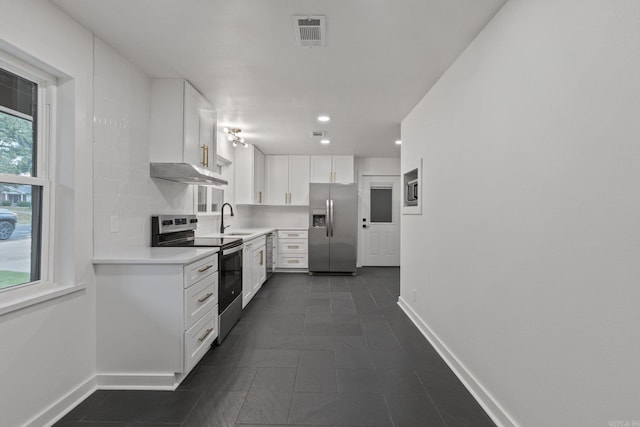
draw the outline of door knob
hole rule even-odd
[[[365,229],[369,228],[369,225],[364,224],[363,223],[362,228]]]

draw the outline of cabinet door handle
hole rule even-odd
[[[260,254],[260,265],[263,265],[263,252],[261,249]]]
[[[202,146],[203,150],[203,162],[202,162],[204,167],[208,168],[209,166],[208,160],[209,156],[208,154],[209,150],[209,146],[208,145],[204,145]]]
[[[208,266],[198,269],[198,273],[199,272],[201,273],[206,271],[213,267],[213,265],[206,265]]]
[[[209,292],[211,293],[208,293],[203,297],[199,299],[198,300],[199,303],[201,303],[205,301],[210,298],[213,294],[213,293]]]
[[[288,193],[285,192],[285,204],[289,203],[288,202]]]
[[[199,338],[197,339],[201,342],[203,342],[207,337],[213,330],[213,328],[208,328],[205,334]]]

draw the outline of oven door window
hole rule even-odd
[[[242,250],[229,254],[220,256],[220,277],[219,290],[220,312],[222,312],[236,297],[241,295],[242,291]]]

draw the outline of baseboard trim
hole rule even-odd
[[[171,374],[157,373],[159,374],[100,374],[96,375],[97,388],[104,390],[155,390],[174,391],[179,384],[176,380],[176,376]]]
[[[464,365],[449,349],[440,339],[427,324],[401,296],[397,302],[400,307],[430,343],[459,379],[462,383],[483,408],[498,427],[518,427],[518,424],[509,415],[504,409],[482,385],[468,370]]]
[[[34,427],[51,426],[96,390],[97,388],[95,377],[92,376],[84,382],[55,402],[47,408],[27,422],[24,427]]]

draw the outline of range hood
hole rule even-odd
[[[186,163],[150,163],[150,173],[151,177],[157,178],[189,184],[205,186],[215,186],[226,185],[229,183],[218,174],[198,166]]]

